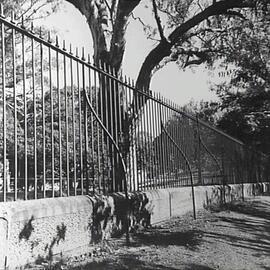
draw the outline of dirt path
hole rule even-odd
[[[256,199],[231,205],[228,209],[224,209],[220,212],[210,212],[205,210],[198,213],[198,218],[195,222],[190,214],[179,218],[175,218],[167,222],[132,235],[131,245],[127,248],[124,238],[120,239],[114,239],[109,242],[105,250],[100,249],[92,258],[84,258],[84,266],[80,266],[73,261],[67,268],[63,267],[61,269],[92,269],[97,270],[144,269],[154,270],[193,269],[201,270],[220,269],[228,270],[231,269],[242,269],[249,270],[270,269],[270,197],[257,197]]]

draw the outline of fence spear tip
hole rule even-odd
[[[56,37],[56,47],[59,47],[59,39],[57,34]]]
[[[0,5],[0,16],[4,18],[5,17],[4,12],[3,4],[1,2]]]
[[[11,12],[11,23],[15,23],[15,17],[13,9]]]
[[[40,25],[39,32],[39,37],[42,38],[42,27]]]
[[[72,55],[73,54],[72,49],[72,44],[70,42],[70,46],[69,51],[70,49],[69,53]]]
[[[31,32],[34,33],[34,25],[32,20],[31,25]]]
[[[47,39],[50,44],[51,42],[51,34],[49,29],[48,34],[48,35]]]
[[[21,18],[21,28],[24,29],[25,29],[24,22],[24,15],[22,15]]]
[[[82,60],[85,61],[85,51],[83,46],[82,49]]]

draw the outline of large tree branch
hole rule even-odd
[[[161,40],[157,46],[149,53],[141,67],[139,74],[137,78],[136,87],[140,89],[148,89],[150,83],[152,70],[166,57],[170,56],[172,47],[179,42],[180,39],[184,39],[186,33],[194,27],[199,24],[203,21],[212,16],[224,14],[229,10],[236,8],[248,8],[255,7],[257,1],[253,0],[225,0],[223,1],[215,2],[211,5],[179,26],[169,35],[168,40]]]
[[[125,49],[126,39],[125,41],[126,26],[127,28],[128,19],[132,12],[141,1],[142,0],[119,0],[117,8],[115,20],[114,24],[113,35],[111,40],[110,51],[110,63],[117,71],[120,69],[122,62]]]
[[[161,20],[158,14],[157,6],[156,1],[157,0],[152,0],[154,15],[156,21],[160,36],[161,40],[164,39],[165,39],[164,32],[161,24]]]
[[[75,6],[81,13],[82,15],[86,17],[88,25],[90,29],[92,36],[93,40],[94,52],[94,60],[97,65],[100,59],[104,62],[108,62],[109,57],[108,48],[106,42],[105,33],[102,22],[97,5],[96,5],[94,0],[65,0]]]
[[[171,43],[175,43],[183,34],[206,19],[212,16],[226,14],[228,10],[236,8],[248,8],[255,7],[257,1],[253,0],[227,0],[225,1],[220,1],[213,4],[184,23],[178,27],[170,34],[168,39],[169,39]]]

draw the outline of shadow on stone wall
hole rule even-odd
[[[228,185],[224,186],[220,186],[213,188],[212,192],[210,197],[207,191],[206,191],[205,195],[206,199],[204,204],[204,208],[215,211],[217,209],[222,209],[223,205],[226,209],[226,205],[236,201],[241,201],[245,200],[245,196],[249,197],[252,196],[269,195],[270,188],[270,184],[255,183],[250,185],[245,187],[245,186],[241,184],[235,185],[233,187]]]
[[[234,186],[233,189],[231,186],[227,185],[225,186],[221,185],[219,186],[215,186],[209,194],[207,190],[205,192],[205,201],[203,205],[204,208],[209,210],[213,210],[218,209],[226,204],[236,200],[242,200],[243,188],[243,186],[241,185]]]
[[[56,244],[59,245],[59,243],[62,239],[63,241],[65,240],[66,230],[66,226],[63,222],[60,226],[58,225],[57,224],[56,230],[57,232],[55,238],[54,236],[50,244],[47,244],[45,247],[45,252],[49,253],[48,254],[46,257],[47,260],[52,260],[53,256],[53,249]]]
[[[23,228],[19,234],[19,241],[23,240],[24,238],[27,242],[28,241],[31,235],[34,230],[33,223],[32,225],[34,218],[34,216],[31,216],[31,217],[25,224]]]
[[[144,193],[137,193],[129,194],[129,199],[128,201],[122,193],[115,193],[109,197],[103,196],[95,197],[95,201],[93,209],[93,215],[88,227],[92,232],[92,243],[95,243],[104,240],[108,239],[110,237],[118,237],[124,234],[127,230],[131,231],[136,229],[141,226],[146,227],[151,224],[151,215],[153,209],[148,199]]]
[[[54,253],[53,252],[53,248],[60,243],[61,239],[63,242],[65,239],[66,232],[67,228],[65,224],[61,222],[61,225],[57,225],[56,228],[56,234],[49,243],[46,244],[44,250],[44,254],[38,254],[37,259],[36,258],[35,263],[39,264],[43,262],[45,262],[52,261]],[[24,226],[20,232],[19,235],[19,241],[26,240],[25,247],[26,248],[27,248],[27,244],[31,248],[31,252],[33,255],[34,248],[39,245],[39,241],[34,238],[34,236],[32,240],[31,236],[35,229],[34,226],[34,216],[30,216],[32,217],[27,221],[26,221]]]

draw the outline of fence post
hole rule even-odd
[[[196,118],[197,134],[197,141],[198,139],[197,145],[197,149],[198,153],[197,151],[198,157],[197,161],[198,171],[198,184],[203,184],[202,179],[201,161],[201,141],[200,128],[199,123],[198,114],[196,114]]]
[[[223,194],[221,194],[221,200],[222,198],[224,205],[226,202],[225,190],[226,184],[225,168],[224,159],[225,153],[225,149],[224,142],[222,144],[221,162],[222,164],[222,186]]]

